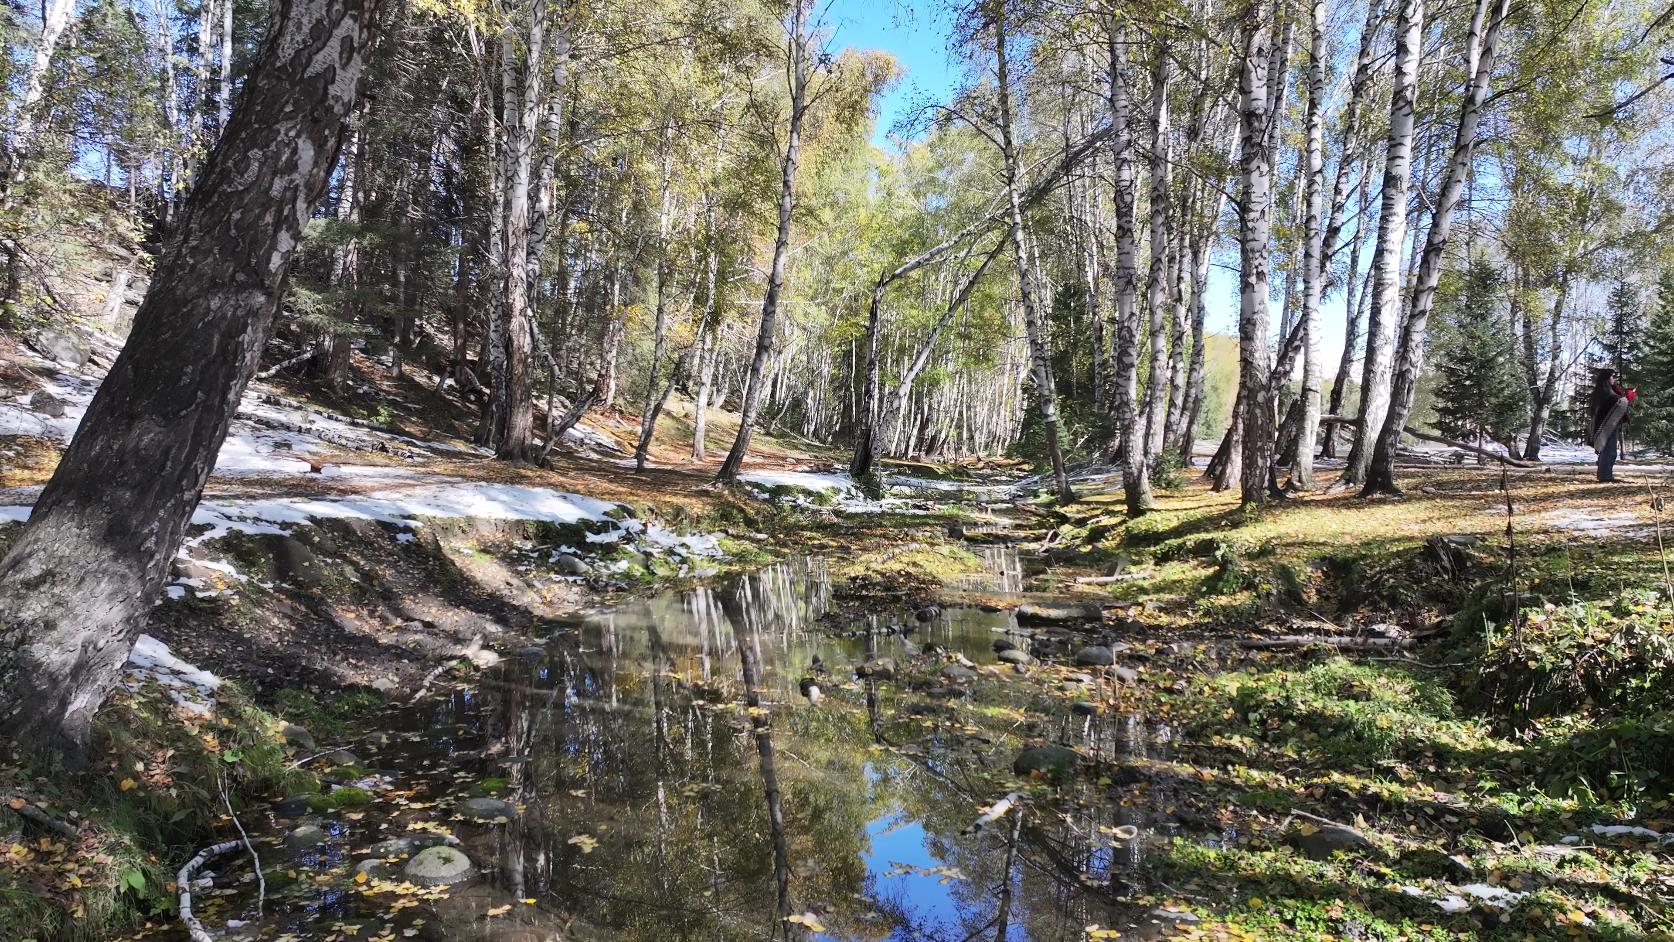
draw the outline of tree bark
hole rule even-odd
[[[1406,232],[1411,175],[1417,86],[1426,0],[1395,0],[1400,4],[1396,29],[1395,72],[1377,241],[1372,262],[1373,278],[1359,408],[1360,427],[1338,485],[1353,486],[1363,484],[1375,442],[1387,413],[1390,395],[1392,350],[1396,323],[1400,316],[1401,256]]]
[[[777,228],[767,287],[764,297],[753,358],[746,381],[737,434],[717,476],[718,480],[731,483],[737,479],[748,451],[761,400],[765,368],[773,350],[780,299],[784,286],[794,206],[794,180],[800,153],[802,130],[808,106],[808,45],[810,38],[806,32],[807,0],[792,0],[787,46],[790,105],[787,145],[782,158]]]
[[[1298,489],[1307,490],[1313,488],[1313,460],[1321,401],[1320,305],[1323,291],[1324,239],[1322,212],[1324,173],[1323,145],[1324,129],[1325,57],[1324,21],[1326,13],[1324,0],[1314,0],[1310,5],[1309,36],[1308,100],[1305,121],[1306,126],[1304,198],[1304,246],[1302,302],[1303,360],[1301,408],[1291,482]]]
[[[1270,58],[1271,24],[1264,0],[1251,0],[1246,12],[1243,67],[1240,84],[1241,137],[1240,154],[1241,182],[1240,279],[1240,395],[1243,411],[1241,498],[1245,504],[1265,503],[1273,445],[1273,415],[1269,342],[1268,281],[1271,246],[1271,165]]]
[[[1410,415],[1423,362],[1427,319],[1435,298],[1452,221],[1470,171],[1482,105],[1493,70],[1501,27],[1508,11],[1509,0],[1478,0],[1468,37],[1467,90],[1462,103],[1453,152],[1446,178],[1438,195],[1408,313],[1402,330],[1388,412],[1375,448],[1363,493],[1395,493],[1394,460],[1400,434]],[[1492,2],[1496,6],[1484,33],[1481,26]]]
[[[1133,426],[1143,433],[1131,440],[1139,446],[1128,450],[1138,458],[1131,462],[1133,486],[1124,485],[1128,513],[1140,514],[1155,506],[1150,481],[1151,468],[1161,450],[1169,384],[1167,318],[1171,307],[1168,280],[1168,257],[1170,253],[1170,166],[1169,93],[1172,76],[1170,54],[1166,45],[1158,44],[1152,78],[1152,128],[1150,166],[1150,253],[1147,292],[1149,320],[1149,372],[1143,424],[1136,421]]]
[[[72,765],[84,761],[91,717],[115,684],[136,635],[164,581],[271,328],[295,248],[334,165],[369,53],[390,3],[379,0],[282,0],[274,6],[274,26],[229,126],[207,161],[159,263],[130,335],[19,537],[0,565],[0,727],[18,749],[55,753]]]
[[[1115,297],[1114,310],[1115,366],[1110,410],[1112,419],[1112,453],[1123,469],[1124,494],[1130,507],[1138,503],[1142,493],[1135,472],[1133,456],[1129,454],[1137,421],[1139,332],[1137,250],[1135,234],[1135,181],[1132,112],[1124,39],[1111,24],[1107,38],[1109,65],[1108,87],[1112,132],[1112,154],[1114,174],[1113,199],[1116,228],[1116,252],[1113,272]]]

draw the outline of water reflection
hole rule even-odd
[[[364,839],[401,833],[476,785],[521,807],[510,823],[456,827],[465,848],[489,878],[436,904],[412,938],[534,942],[539,939],[695,939],[830,938],[937,942],[1079,938],[1087,923],[1122,924],[1122,875],[1138,865],[1144,842],[1111,839],[1120,824],[1154,831],[1160,823],[1110,784],[1084,781],[1062,789],[1024,788],[1009,769],[1017,750],[1048,738],[1106,757],[1166,758],[1168,731],[1142,719],[1069,716],[1064,699],[1042,700],[1045,688],[996,671],[956,684],[941,680],[932,645],[981,665],[994,664],[992,642],[1017,626],[1009,613],[951,607],[922,625],[881,612],[852,623],[828,624],[833,589],[822,561],[802,560],[775,566],[718,588],[667,593],[554,627],[544,657],[511,662],[477,688],[401,714],[394,724],[411,732],[374,757],[424,800],[366,831]],[[1018,591],[1023,572],[1014,552],[991,551],[986,593]],[[896,657],[909,677],[857,679],[853,668],[873,657]],[[1022,787],[1016,809],[978,831],[971,826],[983,807]],[[818,703],[802,692],[808,680],[822,688]],[[353,914],[351,899],[332,915]]]

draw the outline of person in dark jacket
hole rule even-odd
[[[1628,411],[1636,395],[1634,390],[1625,389],[1619,384],[1615,370],[1605,368],[1596,371],[1594,388],[1590,398],[1590,428],[1595,452],[1598,456],[1597,467],[1597,479],[1601,482],[1615,482],[1614,466],[1620,447],[1621,435],[1629,420]]]

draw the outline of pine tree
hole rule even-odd
[[[1646,445],[1665,452],[1674,447],[1674,268],[1663,273],[1657,287],[1655,305],[1646,320],[1636,368],[1633,375],[1638,384],[1638,394],[1633,411],[1633,433]]]
[[[1626,279],[1620,279],[1612,288],[1607,300],[1608,327],[1606,336],[1600,342],[1610,366],[1615,369],[1628,386],[1637,384],[1640,351],[1644,341],[1643,307],[1638,287]]]
[[[1526,412],[1509,333],[1497,302],[1504,284],[1498,269],[1481,258],[1473,260],[1464,272],[1447,274],[1437,303],[1446,325],[1440,336],[1436,396],[1437,427],[1445,434],[1471,442],[1486,441],[1509,443],[1527,427]]]

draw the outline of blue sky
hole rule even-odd
[[[873,140],[878,146],[888,148],[887,134],[899,119],[926,101],[947,101],[961,81],[961,64],[953,60],[947,48],[950,20],[946,0],[832,0],[817,7],[834,32],[835,46],[882,50],[893,54],[906,73],[899,83],[880,99],[878,120]],[[1218,265],[1212,267],[1206,293],[1209,331],[1237,335],[1238,302],[1235,272]],[[1322,304],[1322,350],[1326,373],[1333,374],[1342,351],[1344,328],[1343,292],[1338,292]],[[1236,264],[1235,247],[1228,243],[1216,262]],[[1276,332],[1282,305],[1271,305],[1271,318]]]

